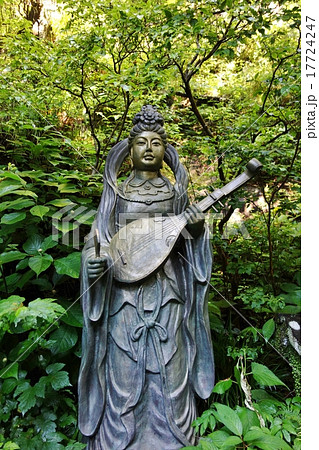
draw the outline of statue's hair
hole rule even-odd
[[[167,138],[166,133],[163,127],[164,123],[164,120],[161,114],[157,112],[156,107],[151,105],[147,105],[142,107],[141,111],[134,116],[133,121],[133,127],[130,132],[128,140],[129,148],[131,147],[134,138],[140,134],[144,131],[152,131],[157,133],[161,138],[165,149],[167,145]]]
[[[160,135],[166,148],[164,155],[164,160],[172,170],[174,174],[176,182],[174,185],[175,194],[174,203],[174,213],[179,214],[184,211],[188,203],[187,189],[188,183],[188,177],[185,168],[181,165],[177,151],[172,145],[166,143],[166,134],[163,127],[164,121],[162,116],[153,108],[153,116],[145,114],[145,111],[151,112],[150,107],[142,107],[142,111],[135,116],[133,120],[134,127],[131,131],[129,138],[122,141],[115,145],[110,151],[106,159],[104,178],[104,187],[96,219],[96,223],[101,237],[101,243],[109,242],[117,230],[115,228],[115,214],[116,198],[118,194],[117,183],[117,175],[124,160],[129,155],[130,142],[139,134],[144,131],[154,131]],[[139,120],[143,111],[144,120]],[[149,124],[145,119],[145,118],[149,120]]]

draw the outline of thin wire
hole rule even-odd
[[[172,215],[164,216],[164,224],[162,220],[159,224],[163,224],[160,228],[156,226],[153,231],[149,232],[145,231],[144,236],[140,235],[139,240],[135,248],[133,247],[131,254],[135,254],[140,251],[143,251],[149,244],[155,240],[159,240],[164,238],[172,231],[177,231],[180,233],[187,223],[187,220],[185,216],[185,211],[178,215]],[[210,194],[207,197],[200,201],[197,205],[199,208],[204,209],[212,204],[214,205],[217,201],[212,198]],[[146,218],[140,219],[141,221],[150,219]],[[119,236],[119,240],[125,239],[125,237],[121,239]],[[154,220],[156,218],[150,218]],[[140,227],[137,228],[139,231]],[[121,233],[121,231],[118,232]]]
[[[249,126],[245,131],[238,136],[238,139],[245,135],[252,127],[255,123],[257,123],[262,116],[276,103],[280,100],[280,98],[286,94],[291,88],[295,86],[297,82],[301,79],[301,74],[297,79],[296,83],[290,85],[266,110],[264,110],[262,114],[251,124]],[[222,157],[236,144],[234,143],[229,147],[220,155],[215,157],[214,161],[210,164],[204,174],[208,172],[212,166],[218,159]],[[184,190],[182,194],[178,197],[178,200],[182,196],[184,195],[187,190]],[[221,167],[223,164],[222,162]]]
[[[89,287],[64,311],[61,315],[50,324],[40,336],[38,336],[36,340],[26,348],[26,350],[20,355],[7,367],[5,371],[1,373],[1,376],[5,375],[13,366],[16,363],[41,339],[61,318],[62,317],[81,299],[83,295],[87,293],[95,284],[98,281],[115,265],[119,258],[113,262],[95,281],[91,283]]]
[[[281,352],[272,345],[260,332],[234,305],[221,293],[211,284],[209,280],[205,280],[207,284],[208,284],[226,301],[242,319],[244,319],[249,325],[251,327],[265,340],[266,344],[270,345],[282,358],[290,367],[294,367],[290,363]],[[181,257],[192,267],[195,272],[197,272],[197,269],[179,252],[178,252]]]

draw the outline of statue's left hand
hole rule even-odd
[[[187,220],[187,225],[186,227],[187,229],[193,237],[197,237],[202,231],[204,226],[205,220],[205,214],[194,204],[190,206],[185,210],[185,216]]]
[[[103,275],[103,274],[107,269],[107,263],[110,259],[106,256],[102,256],[100,257],[91,258],[88,260],[87,267],[88,275],[90,279],[95,279]]]

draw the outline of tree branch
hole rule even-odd
[[[279,190],[281,190],[284,185],[287,181],[290,175],[290,173],[294,164],[295,161],[298,154],[299,149],[299,145],[301,137],[300,132],[297,137],[297,141],[294,154],[289,167],[285,176],[283,180],[273,191],[269,201],[270,203],[273,201],[274,197]]]
[[[91,134],[93,138],[96,151],[96,158],[94,166],[96,171],[99,165],[99,162],[101,150],[101,144],[95,132],[95,130],[93,120],[90,109],[85,99],[84,93],[85,91],[85,82],[84,84],[85,79],[84,68],[86,61],[86,60],[82,63],[81,68],[81,88],[80,97],[86,112],[88,116],[89,121],[89,125],[91,132]]]
[[[293,53],[282,58],[281,58],[274,71],[265,96],[260,112],[263,113],[265,109],[265,105],[270,94],[270,92],[276,76],[276,74],[280,67],[284,62],[285,61],[293,56],[298,53],[299,47],[300,49],[301,36],[300,29],[299,32],[299,36],[296,50]]]

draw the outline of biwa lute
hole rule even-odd
[[[114,276],[118,281],[128,283],[134,283],[147,277],[163,264],[168,257],[179,236],[187,224],[187,220],[184,212],[179,215],[147,217],[135,220],[122,228],[119,231],[112,239],[110,243],[109,253],[113,260],[114,266]],[[216,204],[242,186],[255,176],[263,165],[254,157],[247,165],[245,171],[240,175],[220,189],[216,189],[205,198],[196,204],[199,209],[205,213]],[[150,260],[149,264],[144,262]]]

